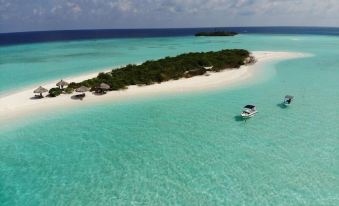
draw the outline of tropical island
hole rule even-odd
[[[142,86],[143,85],[150,85],[155,83],[159,83],[171,80],[176,80],[182,78],[189,78],[194,76],[203,75],[209,72],[218,72],[227,69],[236,69],[246,64],[254,63],[255,59],[251,55],[249,51],[241,49],[229,49],[213,52],[199,52],[182,54],[174,57],[168,57],[157,60],[147,61],[140,65],[130,64],[124,67],[118,68],[106,73],[99,73],[97,77],[85,80],[77,83],[75,82],[70,83],[65,90],[68,93],[72,93],[74,89],[82,87],[90,88],[91,91],[96,91],[100,86],[102,84],[108,85],[107,90],[116,90],[125,89],[129,86],[134,85]],[[54,89],[49,92],[54,94],[57,88],[53,88]]]
[[[67,77],[67,81],[61,80],[48,82],[41,86],[28,87],[24,89],[1,98],[0,105],[0,120],[14,119],[22,115],[38,113],[44,110],[50,110],[54,108],[79,106],[78,100],[87,99],[81,104],[89,104],[102,101],[117,101],[149,96],[180,93],[207,90],[225,87],[242,82],[246,82],[251,78],[257,76],[256,72],[265,64],[273,60],[279,60],[305,57],[306,54],[290,52],[252,51],[250,53],[245,50],[237,49],[239,50],[225,50],[214,52],[202,52],[182,54],[175,57],[168,57],[161,59],[152,61],[148,61],[140,65],[128,65],[118,69],[110,68],[105,69],[103,73],[90,73],[72,77]],[[115,92],[108,91],[119,90]]]
[[[194,35],[197,36],[234,36],[239,34],[235,32],[219,31],[215,31],[213,32],[199,32]]]

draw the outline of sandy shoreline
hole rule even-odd
[[[39,112],[53,108],[77,106],[102,101],[113,101],[133,98],[135,97],[164,94],[169,93],[178,93],[194,91],[199,91],[223,87],[235,83],[240,83],[254,76],[256,71],[265,64],[274,61],[305,57],[306,55],[301,53],[287,52],[279,52],[257,51],[252,53],[257,60],[257,63],[253,65],[244,66],[239,69],[230,70],[226,70],[216,73],[211,73],[207,76],[197,76],[192,78],[175,80],[147,86],[130,86],[127,90],[117,91],[113,91],[101,96],[94,95],[90,92],[86,93],[86,97],[83,101],[71,99],[72,94],[68,95],[64,94],[55,98],[31,99],[34,95],[32,91],[36,88],[27,88],[19,92],[0,98],[0,121],[7,120],[26,114],[34,112]],[[70,82],[79,82],[86,79],[96,77],[98,73],[93,73],[71,78],[66,78],[63,80]],[[40,85],[48,89],[54,87],[56,82]]]

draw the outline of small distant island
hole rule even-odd
[[[226,49],[226,50],[206,52],[199,52],[182,54],[175,57],[168,57],[153,61],[147,61],[140,65],[135,65],[131,64],[118,69],[114,69],[110,72],[106,73],[100,73],[97,77],[77,83],[71,82],[67,89],[69,90],[78,88],[84,86],[90,88],[93,92],[102,82],[110,86],[110,90],[117,90],[124,89],[131,85],[150,85],[155,83],[159,83],[171,80],[176,80],[182,78],[188,78],[199,75],[203,75],[207,72],[218,72],[227,69],[233,69],[240,68],[240,66],[247,64],[254,63],[255,59],[251,56],[249,51],[241,49]]]
[[[199,32],[194,35],[197,36],[234,36],[239,34],[235,32],[219,31],[215,31],[213,32]]]

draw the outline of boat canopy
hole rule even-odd
[[[256,107],[253,105],[247,105],[243,108],[246,109],[254,109]]]
[[[286,94],[285,99],[293,99],[294,97],[295,96],[287,95]]]

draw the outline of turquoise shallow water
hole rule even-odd
[[[240,35],[233,38],[202,38],[186,37],[152,38],[124,39],[78,41],[47,43],[0,47],[0,96],[22,88],[26,86],[36,86],[50,80],[56,80],[80,74],[101,71],[105,68],[110,67],[115,67],[131,63],[139,63],[151,59],[156,59],[168,56],[172,56],[186,52],[195,51],[201,51],[220,50],[226,48],[241,48],[258,50],[298,50],[298,48],[291,47],[284,45],[281,41],[293,44],[307,44],[314,41],[312,37],[304,36],[300,37],[290,36]],[[332,44],[331,39],[337,39],[334,37],[328,37],[318,37],[325,43]],[[302,41],[295,41],[302,37]],[[307,48],[307,45],[302,46]]]
[[[263,68],[265,74],[269,74],[267,78],[234,88],[190,94],[155,97],[115,103],[102,103],[70,110],[60,110],[32,116],[0,128],[0,202],[4,205],[289,205],[339,205],[339,129],[338,122],[339,84],[338,37],[298,35],[241,35],[235,38],[195,38],[187,37],[88,41],[29,45],[1,48],[7,51],[2,57],[1,71],[12,77],[11,81],[2,75],[0,88],[20,88],[46,79],[53,79],[86,71],[93,71],[102,67],[140,61],[190,51],[216,50],[223,48],[242,48],[253,50],[297,51],[311,53],[312,57],[285,61]],[[241,107],[248,103],[255,103],[259,111],[257,117],[245,122],[238,118]],[[296,95],[295,103],[289,108],[281,108],[279,104],[285,94]],[[63,55],[71,53],[75,56],[67,58]],[[15,85],[14,80],[22,83]]]

